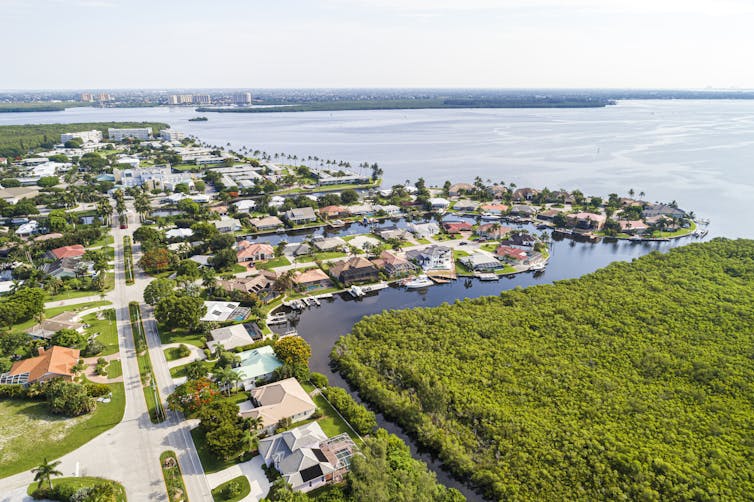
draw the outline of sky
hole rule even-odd
[[[754,88],[754,65],[749,64],[749,53],[754,44],[754,0],[191,0],[0,0],[0,89],[197,88],[423,87],[544,88]]]

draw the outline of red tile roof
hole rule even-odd
[[[73,372],[72,368],[77,364],[80,353],[79,349],[74,349],[58,346],[54,346],[47,350],[43,348],[39,349],[40,356],[25,359],[14,363],[9,373],[11,376],[20,374],[29,373],[28,381],[33,382],[49,374],[52,376],[73,377]]]
[[[65,246],[59,248],[53,249],[50,252],[58,259],[83,256],[85,252],[84,246],[79,244],[75,244],[77,245]]]

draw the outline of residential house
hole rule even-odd
[[[472,224],[467,222],[459,221],[448,221],[442,223],[443,229],[449,234],[454,235],[459,234],[462,232],[470,232],[472,229]]]
[[[556,209],[548,209],[537,214],[537,219],[546,220],[551,220],[555,218],[558,214],[562,214],[565,212],[564,211]]]
[[[631,221],[621,220],[617,222],[620,226],[620,231],[627,234],[640,234],[645,232],[649,230],[649,226],[641,220],[633,220]]]
[[[83,256],[86,251],[83,245],[77,244],[76,245],[66,246],[61,247],[50,250],[46,253],[48,258],[54,260],[59,260],[65,258],[79,258]]]
[[[487,204],[483,204],[479,206],[479,210],[484,213],[492,215],[500,215],[504,214],[508,211],[509,207],[507,205],[496,203],[491,203]]]
[[[254,218],[250,220],[250,224],[255,227],[259,231],[264,231],[273,230],[279,228],[283,226],[283,222],[276,216],[269,216],[261,218]]]
[[[345,248],[347,244],[346,241],[339,237],[328,237],[318,236],[312,239],[312,245],[319,251],[324,252],[341,250]]]
[[[187,228],[177,228],[168,230],[165,234],[166,238],[170,240],[175,239],[184,239],[192,237],[194,233],[193,229]]]
[[[74,376],[73,368],[79,362],[80,350],[58,346],[53,346],[47,350],[42,347],[38,349],[38,356],[25,359],[15,362],[7,373],[0,375],[0,384],[20,384],[24,385],[32,383],[41,382],[56,378],[72,381]]]
[[[212,330],[210,332],[212,339],[206,343],[207,347],[214,353],[217,347],[221,345],[226,350],[230,350],[251,344],[256,339],[258,340],[262,338],[261,330],[257,327],[255,323],[245,323],[243,324],[236,324]]]
[[[479,207],[479,203],[469,200],[459,200],[454,204],[453,209],[457,211],[466,211],[470,212],[474,211]]]
[[[354,257],[334,263],[330,268],[330,274],[343,284],[348,284],[378,280],[379,276],[378,269],[368,260],[359,256]]]
[[[516,231],[511,231],[507,237],[501,241],[501,244],[506,245],[522,246],[531,247],[535,245],[537,241],[535,237],[524,230],[514,230]]]
[[[415,249],[409,250],[406,254],[407,258],[415,262],[425,271],[442,271],[453,270],[453,258],[452,249],[446,246],[432,245],[422,249]]]
[[[49,275],[60,279],[64,278],[88,276],[90,277],[96,274],[91,261],[85,261],[79,257],[71,257],[69,258],[63,258],[52,263],[43,265],[42,270]]]
[[[674,206],[666,204],[651,204],[644,209],[642,214],[643,218],[651,218],[657,216],[664,216],[670,218],[683,218],[687,216],[686,212]]]
[[[240,231],[242,227],[238,219],[228,217],[224,215],[220,220],[216,220],[212,222],[220,233],[228,233]]]
[[[206,308],[206,313],[200,320],[205,322],[212,321],[220,322],[229,321],[242,321],[249,315],[249,309],[245,307],[240,307],[240,302],[214,301],[203,301]]]
[[[383,270],[391,277],[405,275],[412,273],[416,270],[416,266],[405,258],[393,252],[385,250],[380,255],[378,258],[373,260],[373,263],[379,268]]]
[[[566,191],[559,190],[557,191],[551,192],[550,196],[547,202],[555,202],[565,204],[571,204],[575,203],[575,198],[571,194]]]
[[[569,214],[565,217],[570,225],[580,229],[600,230],[606,222],[606,215],[596,213],[584,212],[578,212],[580,213]]]
[[[377,206],[374,206],[368,203],[364,204],[348,206],[346,209],[349,215],[367,215],[377,211]]]
[[[512,195],[512,199],[517,202],[526,201],[532,201],[538,194],[539,196],[540,191],[532,188],[521,188],[514,191]]]
[[[410,234],[405,230],[393,226],[375,230],[374,233],[384,240],[388,241],[391,240],[406,240],[410,238]]]
[[[288,484],[296,491],[306,492],[330,484],[342,482],[350,467],[351,459],[357,448],[346,432],[329,439],[316,421],[311,423],[259,440],[258,450],[267,467],[274,466]]]
[[[481,237],[487,239],[496,240],[504,238],[512,229],[509,227],[504,226],[497,223],[486,223],[481,225],[477,228],[476,233]]]
[[[292,279],[299,289],[306,291],[310,291],[318,289],[331,287],[332,283],[328,275],[319,268],[314,268],[302,272],[300,271],[295,274]]]
[[[26,333],[33,338],[49,340],[55,333],[63,329],[70,329],[83,334],[85,325],[78,320],[78,313],[74,311],[67,311],[50,318],[44,320],[28,329]]]
[[[266,243],[255,243],[243,240],[237,243],[237,248],[236,252],[237,256],[237,260],[239,263],[250,262],[258,262],[272,259],[275,255],[273,246]]]
[[[305,243],[291,243],[286,245],[283,252],[286,256],[295,258],[296,257],[308,255],[312,253],[311,246]]]
[[[530,217],[535,216],[538,210],[533,206],[521,204],[514,204],[511,208],[510,213],[521,216]]]
[[[473,271],[488,271],[500,268],[500,262],[495,257],[483,252],[475,252],[468,256],[461,257],[460,260],[467,268]]]
[[[395,217],[393,216],[398,216],[401,214],[401,210],[399,206],[393,205],[387,204],[389,205],[378,205],[372,206],[375,213],[376,212],[384,212],[388,216]]]
[[[444,210],[448,209],[450,205],[450,201],[444,198],[431,198],[427,201],[429,205],[432,210]]]
[[[504,261],[510,262],[515,264],[520,263],[528,259],[528,255],[527,252],[521,249],[506,245],[502,245],[497,248],[495,253],[498,258]]]
[[[335,205],[331,205],[318,209],[319,216],[325,219],[336,218],[348,216],[351,214],[348,208],[341,206]]]
[[[273,376],[273,372],[283,364],[275,355],[274,350],[272,346],[267,345],[258,348],[245,351],[238,354],[240,358],[240,364],[236,367],[232,368],[240,378],[240,382],[246,390],[250,390],[256,386],[256,382],[269,380]]]
[[[316,221],[317,217],[312,207],[305,207],[303,208],[297,208],[291,209],[285,212],[284,216],[288,222],[292,225],[299,225]]]
[[[36,220],[32,220],[27,222],[20,225],[15,231],[15,235],[20,236],[29,236],[37,232],[39,228],[39,224]]]
[[[238,213],[250,213],[256,206],[256,201],[247,199],[237,201],[233,204],[235,208]]]
[[[221,204],[213,206],[212,206],[208,208],[209,210],[222,216],[227,215],[229,209],[227,205]]]
[[[270,280],[266,275],[259,273],[261,274],[242,278],[234,278],[226,280],[220,279],[217,280],[217,285],[224,290],[229,292],[236,291],[240,291],[246,293],[259,293],[270,288],[274,281]]]
[[[465,193],[472,193],[476,190],[473,184],[466,183],[458,183],[451,185],[448,192],[451,197],[458,196]]]
[[[431,222],[426,223],[409,223],[407,227],[409,231],[413,233],[416,237],[421,238],[425,238],[430,237],[439,233],[439,228],[437,223]]]
[[[272,434],[282,420],[289,419],[293,424],[310,418],[316,411],[316,406],[314,402],[306,391],[295,378],[288,378],[272,383],[257,387],[250,392],[251,400],[240,404],[240,415],[244,418],[256,418],[261,419],[261,433]]]
[[[378,239],[364,235],[359,235],[348,241],[349,245],[354,247],[365,251],[373,249],[381,245],[381,243]]]

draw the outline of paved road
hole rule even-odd
[[[167,420],[160,424],[152,424],[149,418],[142,390],[130,324],[128,306],[131,301],[143,301],[143,289],[150,280],[137,271],[136,284],[129,286],[125,284],[122,239],[124,235],[131,235],[138,225],[131,206],[129,230],[114,229],[116,273],[115,289],[106,295],[106,299],[112,302],[115,307],[126,397],[125,413],[122,422],[76,450],[60,458],[60,469],[65,476],[82,475],[100,476],[116,480],[124,484],[130,501],[167,500],[158,455],[169,449],[176,452],[183,473],[189,499],[193,501],[212,501],[210,489],[189,433],[192,423],[169,411]],[[155,322],[145,313],[145,328],[157,382],[163,401],[174,388],[157,335]],[[33,479],[31,472],[25,472],[0,480],[0,502],[25,500],[25,488]],[[133,250],[138,253],[139,249],[136,245]],[[77,299],[77,304],[87,299]]]

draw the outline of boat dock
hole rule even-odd
[[[474,278],[475,277],[482,281],[495,281],[499,280],[500,276],[498,274],[492,273],[484,273],[478,272],[474,274]]]

